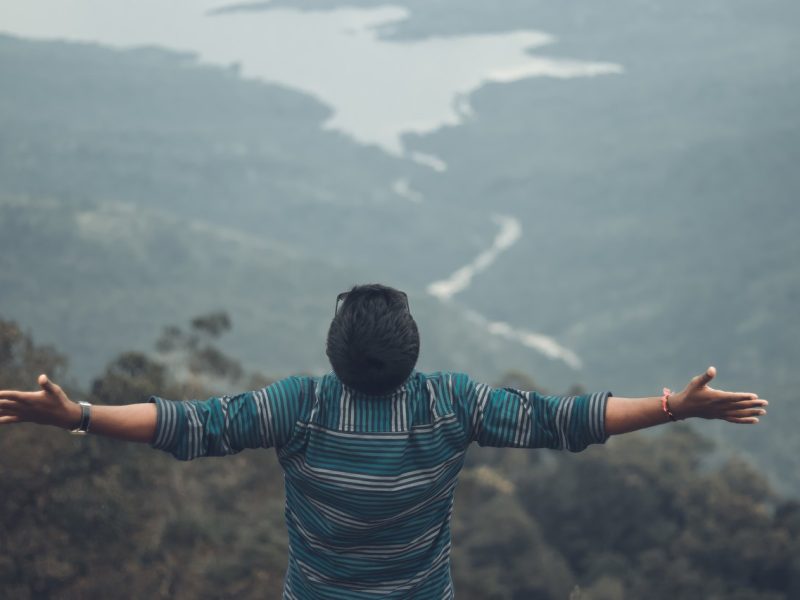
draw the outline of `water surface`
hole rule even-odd
[[[4,0],[0,6],[0,31],[31,38],[91,41],[116,47],[157,46],[196,53],[201,61],[217,65],[237,65],[244,77],[279,83],[310,94],[330,106],[334,113],[324,126],[344,132],[363,143],[376,145],[396,155],[404,152],[402,136],[405,132],[427,133],[445,125],[455,125],[470,117],[469,95],[488,82],[508,82],[538,76],[565,78],[621,73],[619,64],[545,57],[537,52],[556,41],[552,35],[532,30],[439,37],[411,41],[381,40],[378,30],[409,17],[407,9],[389,5],[368,8],[341,8],[325,11],[303,11],[283,8],[258,11],[218,11],[226,3],[191,0],[135,0]],[[438,158],[415,154],[411,158],[441,172],[447,166]]]

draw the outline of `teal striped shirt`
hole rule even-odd
[[[415,371],[399,390],[384,396],[366,396],[343,385],[333,372],[321,377],[289,377],[256,391],[198,401],[170,401],[154,396],[158,417],[153,445],[183,460],[236,453],[246,448],[274,447],[285,473],[286,519],[289,536],[288,567],[283,590],[284,599],[359,599],[390,598],[441,599],[454,597],[450,568],[450,523],[455,485],[469,445],[531,448],[540,447],[581,451],[590,444],[606,442],[604,421],[608,392],[571,396],[553,396],[481,384],[462,373],[421,373]]]

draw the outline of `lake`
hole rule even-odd
[[[0,31],[30,38],[90,41],[116,47],[157,46],[195,53],[203,63],[236,67],[244,77],[277,83],[309,94],[333,108],[326,126],[346,133],[362,143],[376,145],[393,154],[405,154],[401,135],[407,132],[428,133],[446,125],[455,125],[470,116],[469,94],[489,82],[509,82],[529,77],[573,78],[622,73],[621,64],[556,58],[538,54],[539,50],[557,41],[553,35],[538,31],[516,31],[499,34],[475,34],[402,41],[380,39],[380,31],[409,17],[405,8],[387,5],[367,9],[341,8],[325,11],[303,11],[285,8],[256,11],[220,11],[225,3],[187,0],[125,2],[121,0],[45,0],[33,3],[22,0],[7,0],[0,5]],[[447,167],[437,157],[413,154],[407,157],[439,171]]]

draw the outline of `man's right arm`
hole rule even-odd
[[[303,410],[310,378],[287,377],[261,389],[230,396],[213,397],[206,400],[172,401],[153,396],[148,403],[119,406],[91,406],[89,432],[117,439],[151,444],[155,448],[166,451],[182,461],[205,456],[222,456],[239,452],[246,448],[280,447],[290,440]],[[39,378],[40,391],[0,391],[0,424],[27,422],[54,426],[69,430],[77,428],[81,421],[81,407],[70,400],[58,385],[42,374]]]
[[[0,424],[26,422],[55,426],[70,430],[76,428],[81,420],[81,410],[80,405],[70,400],[62,389],[43,374],[38,379],[41,390],[33,392],[12,390],[0,391]],[[144,403],[119,406],[91,406],[90,432],[117,439],[151,444],[155,434],[157,418],[156,406],[152,403]]]

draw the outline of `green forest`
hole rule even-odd
[[[780,497],[757,470],[735,455],[709,460],[715,444],[685,424],[674,424],[655,437],[632,433],[579,453],[472,448],[460,479],[454,510],[452,568],[458,597],[467,600],[558,599],[562,600],[683,599],[787,600],[800,597],[800,502]],[[286,561],[282,473],[272,451],[247,451],[234,456],[183,463],[145,446],[92,437],[75,437],[55,429],[22,424],[3,427],[0,433],[0,483],[4,512],[0,525],[0,586],[4,598],[279,598]],[[230,389],[256,389],[272,380],[263,374],[251,373],[218,346],[232,323],[225,312],[197,316],[189,324],[166,326],[150,353],[125,352],[112,359],[86,390],[72,382],[67,357],[51,346],[38,344],[18,323],[0,319],[0,389],[30,389],[41,371],[62,382],[72,398],[105,404],[141,403],[154,393],[173,399],[209,397]],[[497,384],[536,389],[535,381],[525,374],[510,371]]]

